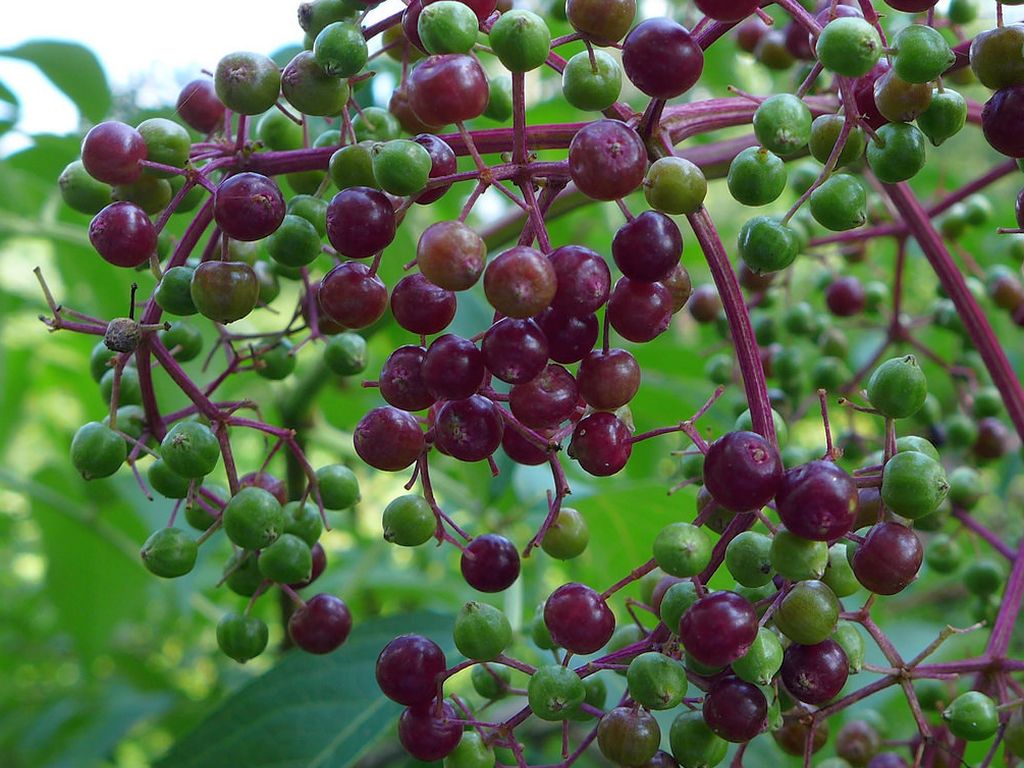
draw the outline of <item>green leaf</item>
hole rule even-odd
[[[92,122],[100,122],[111,108],[112,100],[105,73],[96,56],[86,47],[76,43],[50,40],[28,41],[13,48],[0,51],[0,55],[33,63],[44,75],[75,104],[83,116]]]
[[[390,732],[402,707],[386,698],[375,683],[375,660],[386,643],[398,635],[412,631],[427,635],[450,653],[452,617],[420,612],[356,623],[346,646],[325,657],[294,652],[269,672],[240,689],[194,731],[179,741],[157,764],[155,768],[219,768],[226,765],[245,765],[249,768],[347,768],[368,751],[379,737]]]

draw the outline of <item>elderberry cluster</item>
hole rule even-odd
[[[889,0],[890,9],[927,17],[882,21],[872,2],[779,0],[774,18],[755,0],[693,0],[675,17],[639,18],[635,0],[571,0],[544,16],[488,0],[416,0],[372,25],[362,0],[312,0],[298,10],[306,45],[282,66],[261,53],[233,52],[180,92],[175,120],[93,126],[59,184],[68,206],[91,215],[90,242],[111,265],[152,271],[155,285],[136,315],[105,321],[51,303],[49,326],[102,336],[90,362],[111,413],[80,428],[71,445],[71,461],[86,479],[111,476],[127,462],[147,492],[178,500],[197,536],[170,522],[141,547],[146,568],[164,578],[192,571],[200,545],[222,528],[234,548],[222,581],[251,602],[218,625],[219,646],[240,662],[264,651],[269,629],[249,609],[274,584],[295,603],[287,628],[294,643],[316,654],[338,649],[353,626],[347,605],[334,595],[298,596],[323,571],[325,510],[348,509],[361,499],[355,474],[340,462],[313,470],[301,446],[299,420],[280,427],[242,413],[258,404],[217,398],[222,381],[251,369],[271,381],[293,378],[299,352],[314,346],[331,372],[349,378],[367,371],[365,335],[391,321],[410,336],[365,383],[384,401],[352,425],[353,452],[375,471],[411,471],[407,491],[381,509],[383,538],[398,546],[447,545],[469,587],[487,596],[512,587],[536,547],[555,560],[572,560],[587,550],[587,517],[565,503],[571,472],[613,477],[625,468],[637,443],[655,438],[683,439],[671,493],[697,485],[696,501],[653,538],[650,559],[602,591],[572,580],[551,591],[520,638],[510,617],[481,599],[466,603],[454,621],[453,643],[466,661],[450,666],[441,646],[413,632],[384,647],[375,670],[383,694],[405,707],[397,733],[409,755],[459,768],[530,765],[516,729],[531,718],[563,725],[560,766],[573,765],[592,743],[613,764],[635,768],[718,766],[734,743],[733,766],[762,732],[806,763],[828,742],[830,717],[889,686],[901,688],[916,725],[914,738],[869,715],[846,722],[824,767],[939,765],[997,734],[1012,757],[1024,754],[1020,664],[1008,656],[1024,586],[1024,553],[977,516],[990,492],[986,466],[1015,447],[1006,419],[1024,433],[1024,393],[980,304],[990,303],[1024,324],[1024,287],[1005,263],[984,270],[956,241],[994,216],[984,189],[1017,169],[1008,161],[924,209],[907,184],[972,122],[1003,155],[1023,156],[1024,33],[1015,24],[965,36],[979,12],[973,0],[955,0],[939,15],[935,0]],[[439,456],[492,466],[499,449],[517,466],[549,465],[553,482],[543,523],[528,542],[459,527],[434,493],[430,466]],[[982,656],[950,662],[926,662],[953,630],[906,660],[872,618],[871,607],[911,586],[925,564],[937,574],[956,575],[993,631]],[[643,378],[635,350],[678,326],[700,328],[706,379],[718,388],[695,414],[654,415],[668,426],[637,433],[630,407]],[[786,77],[786,92],[697,99],[707,49],[721,39]],[[547,226],[562,201],[612,202],[622,218],[604,254],[577,242],[553,242]],[[561,97],[596,119],[580,124],[529,124],[526,81],[547,68],[559,72]],[[749,217],[726,248],[707,210],[708,177],[722,177],[733,203],[760,208],[792,200],[786,211]],[[499,248],[466,222],[484,193],[503,197],[517,217],[511,247]],[[202,386],[181,365],[199,357],[204,338],[185,316],[211,320],[228,362]],[[395,237],[442,197],[464,192],[461,215],[422,226],[413,253],[395,254]],[[274,305],[286,280],[298,296],[279,331],[254,337],[233,325]],[[386,109],[358,96],[385,54],[402,65]],[[262,467],[239,475],[231,435],[243,429],[270,438]],[[494,315],[468,336],[449,332],[461,303],[481,295]],[[695,287],[683,261],[684,237],[675,216],[685,218],[713,280]],[[698,422],[741,386],[731,428],[710,441]],[[967,72],[995,93],[982,110],[948,85]],[[876,680],[849,692],[871,642],[887,661]],[[160,407],[152,381],[166,375],[191,403],[174,412]],[[678,149],[690,136],[746,125],[753,135]],[[937,287],[930,306],[911,306],[910,270]],[[404,258],[407,273],[389,287],[379,273],[383,259]],[[265,470],[280,450],[295,471],[287,486]],[[976,536],[997,554],[964,564],[967,537]],[[867,356],[853,354],[859,323],[877,333]],[[182,238],[169,243],[164,226],[180,214],[191,214]],[[845,429],[832,432],[828,395],[839,395]],[[625,693],[609,701],[605,672],[625,675]],[[941,354],[918,336],[929,325],[947,335]],[[913,238],[935,274],[916,271],[907,248]],[[610,600],[636,581],[642,592],[613,609]],[[646,98],[643,113],[620,100],[627,87]],[[820,413],[824,439],[798,437]],[[893,238],[892,272],[873,262]],[[222,462],[228,488],[205,482]],[[966,281],[948,249],[954,248],[972,273]],[[998,254],[1020,261],[1017,239]],[[954,682],[936,693],[915,682]]]

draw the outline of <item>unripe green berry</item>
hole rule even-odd
[[[175,578],[189,573],[195,565],[198,549],[196,542],[185,532],[176,528],[162,528],[151,534],[142,547],[140,554],[144,565],[153,574],[166,578]]]
[[[258,656],[265,650],[268,643],[269,633],[266,623],[258,618],[232,612],[224,615],[218,623],[216,631],[218,645],[223,653],[236,661],[243,663]]]
[[[480,661],[492,661],[502,654],[511,642],[512,638],[511,626],[506,616],[499,610],[487,604],[474,601],[470,601],[464,605],[456,617],[453,632],[454,640],[457,650],[469,659]]]

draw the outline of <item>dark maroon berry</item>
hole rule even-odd
[[[407,706],[415,706],[430,703],[438,694],[438,679],[446,672],[447,664],[443,650],[431,640],[420,635],[408,634],[394,638],[382,650],[376,662],[376,679],[381,691],[390,699]]]
[[[125,201],[120,201],[108,205],[93,217],[89,229],[89,240],[98,253],[108,262],[117,266],[129,268],[137,267],[147,261],[157,247],[157,235],[155,227],[144,211],[135,204]]]
[[[706,453],[703,473],[706,488],[720,505],[735,512],[756,510],[768,503],[781,487],[783,476],[782,462],[775,447],[764,438],[754,432],[736,431],[727,433],[710,445]]]
[[[784,35],[784,44],[787,51],[796,59],[807,61],[812,61],[816,58],[814,46],[805,28],[802,24],[796,22],[792,22],[785,28]]]
[[[368,258],[385,248],[395,238],[396,224],[393,206],[385,193],[366,187],[351,187],[340,192],[332,199],[327,208],[327,235],[332,246],[341,254],[350,258]]]
[[[985,417],[978,420],[978,434],[973,447],[974,454],[979,458],[985,460],[992,460],[1002,457],[1009,449],[1012,439],[1010,431],[998,417]]]
[[[460,564],[462,574],[467,583],[476,590],[489,593],[501,592],[513,584],[518,577],[520,570],[520,559],[519,554],[512,542],[502,536],[495,534],[485,534],[472,540],[463,551]]]
[[[882,60],[867,74],[855,81],[854,92],[854,99],[862,119],[870,129],[876,130],[890,121],[882,115],[875,101],[874,88],[876,82],[891,69],[888,63]]]
[[[570,583],[557,588],[548,598],[544,606],[544,622],[555,644],[577,654],[587,654],[595,652],[604,646],[612,636],[615,628],[615,618],[603,597],[590,587],[579,583]]]
[[[423,10],[426,5],[430,4],[437,0],[411,0],[406,7],[402,16],[401,27],[407,41],[423,53],[428,53],[422,42],[418,30],[418,22]]]
[[[625,276],[635,280],[652,282],[666,279],[678,264],[683,250],[682,236],[676,223],[665,214],[655,211],[646,211],[619,228],[612,241],[612,253],[616,264]]]
[[[489,91],[487,78],[478,60],[473,55],[457,54],[430,56],[417,65],[408,78],[409,102],[414,112],[425,123],[431,125],[446,125],[465,121],[481,116],[488,105]]]
[[[593,348],[598,338],[600,325],[596,315],[592,314],[582,317],[575,317],[554,309],[550,308],[535,318],[547,340],[550,359],[561,364],[569,364],[581,361]]]
[[[632,446],[630,429],[624,422],[610,412],[596,412],[580,420],[575,429],[568,450],[568,455],[577,461],[584,470],[595,476],[607,476],[615,474],[624,468],[631,454]]]
[[[243,241],[255,241],[273,234],[280,226],[286,213],[285,201],[278,186],[272,179],[257,173],[245,172],[231,176],[220,184],[214,194],[214,217],[219,227],[231,238]]]
[[[625,73],[631,82],[646,95],[660,99],[670,99],[685,93],[698,81],[703,69],[704,58],[703,51],[686,29],[671,19],[660,17],[646,20],[634,27],[624,40],[622,60]]]
[[[570,372],[558,364],[549,364],[540,374],[528,382],[514,385],[511,389],[509,404],[512,412],[524,425],[534,428],[554,428],[570,417],[575,410],[579,397],[579,392],[576,381]]]
[[[454,293],[435,285],[420,273],[413,273],[402,278],[393,289],[390,302],[391,309],[397,323],[406,330],[421,335],[432,335],[438,333],[448,326],[454,317],[457,307],[457,301]]]
[[[886,4],[897,10],[910,13],[917,13],[924,12],[932,8],[937,4],[937,0],[886,0]]]
[[[610,271],[606,261],[597,253],[583,246],[570,245],[560,247],[551,253],[549,257],[557,278],[557,289],[551,307],[570,316],[584,316],[596,312],[607,300],[611,285]]]
[[[612,411],[628,403],[638,391],[641,380],[641,371],[634,356],[624,349],[609,349],[608,351],[594,350],[581,362],[577,376],[580,393],[589,406],[597,410],[607,410]]]
[[[707,16],[718,21],[731,22],[738,22],[753,14],[760,4],[757,0],[695,0],[695,4],[699,10]]]
[[[673,298],[668,289],[658,282],[646,282],[623,277],[616,284],[609,299],[607,310],[610,322],[615,331],[628,340],[639,343],[650,341],[669,328],[673,312]]]
[[[452,706],[446,702],[441,702],[440,710],[432,704],[407,708],[399,718],[399,738],[402,745],[411,756],[422,761],[437,761],[449,755],[458,745],[462,737],[463,729]]]
[[[353,441],[356,452],[362,460],[374,468],[386,471],[398,471],[406,468],[416,461],[423,451],[425,444],[423,433],[417,419],[408,413],[393,407],[384,406],[373,409],[364,416],[357,425],[353,435]]]
[[[325,551],[320,543],[316,542],[311,548],[312,565],[310,575],[305,581],[293,583],[289,585],[292,589],[299,590],[306,588],[316,581],[322,574],[326,568],[327,560]]]
[[[757,686],[735,677],[728,677],[714,683],[708,691],[704,699],[703,710],[704,719],[710,729],[723,739],[736,743],[744,743],[758,735],[764,727],[767,713],[767,702],[765,696]]]
[[[298,647],[310,653],[321,654],[329,653],[342,645],[349,635],[352,625],[352,617],[347,605],[340,599],[330,594],[322,593],[314,596],[292,614],[288,622],[288,634]]]
[[[688,303],[689,311],[695,321],[702,324],[708,324],[716,321],[722,310],[721,300],[714,285],[708,284],[699,286],[693,290]]]
[[[470,462],[483,460],[492,455],[500,445],[503,432],[503,421],[500,413],[492,401],[479,394],[463,399],[447,401],[437,412],[434,429],[436,445],[440,451],[461,461]]]
[[[548,359],[548,344],[544,334],[533,320],[506,318],[496,323],[485,332],[481,345],[481,349],[487,369],[497,378],[508,383],[517,384],[532,381],[544,368]]]
[[[390,355],[381,370],[378,383],[382,397],[391,405],[406,411],[415,411],[429,408],[437,400],[427,389],[423,381],[421,370],[427,351],[421,346],[406,345],[398,348]]]
[[[753,16],[736,27],[736,38],[737,46],[746,53],[754,54],[758,47],[761,41],[771,30],[769,26],[757,16]]]
[[[852,477],[834,463],[827,461],[814,461],[787,470],[776,496],[776,506],[781,520],[788,530],[803,538],[818,541],[831,541],[837,539],[852,529],[858,509],[858,489]]]
[[[467,398],[475,393],[481,385],[485,374],[485,367],[483,354],[472,341],[453,334],[445,334],[434,341],[428,349],[422,368],[423,381],[428,391],[438,399],[460,399]]]
[[[547,450],[537,446],[510,426],[504,430],[502,438],[502,447],[506,454],[516,463],[528,466],[535,466],[545,463],[549,456]]]
[[[893,522],[883,522],[872,527],[866,535],[865,540],[856,547],[851,562],[856,579],[868,590],[877,594],[890,595],[900,592],[913,581],[920,569],[923,558],[923,547],[916,533],[906,526]]]
[[[701,598],[684,613],[680,622],[679,637],[688,653],[703,664],[714,667],[722,667],[744,655],[755,640],[758,629],[758,614],[749,600],[732,591],[718,591]]]
[[[111,185],[130,184],[139,179],[142,173],[141,161],[147,158],[147,146],[141,133],[127,124],[117,121],[106,121],[94,126],[86,135],[81,146],[81,160],[86,170],[94,179]]]
[[[319,307],[323,315],[348,329],[356,330],[367,327],[377,321],[384,313],[387,306],[387,290],[380,278],[370,272],[370,268],[366,265],[358,262],[345,262],[333,268],[323,279],[318,290]]]
[[[793,644],[786,649],[781,670],[781,679],[791,695],[798,700],[808,704],[817,705],[825,704],[839,694],[846,682],[849,672],[849,662],[846,654],[838,643],[829,638],[822,642],[814,645],[805,645]]]
[[[986,139],[992,147],[1002,154],[1012,157],[1024,157],[1024,134],[1019,130],[1021,122],[1024,117],[1024,84],[1000,89],[986,103],[982,112],[982,127]]]
[[[635,190],[642,184],[647,169],[647,152],[644,142],[632,128],[620,121],[606,119],[588,124],[577,132],[570,143],[568,160],[570,175],[582,193],[596,200],[613,200],[624,197]]]
[[[828,287],[826,291],[826,303],[830,311],[835,315],[841,317],[850,317],[861,313],[864,309],[866,301],[865,289],[858,278],[850,276],[845,276],[834,280]]]
[[[251,487],[257,487],[267,491],[277,499],[279,503],[283,505],[287,503],[288,499],[287,494],[287,487],[283,481],[267,472],[261,471],[248,473],[239,478],[239,484],[240,488]]]
[[[180,92],[176,105],[176,111],[183,121],[199,133],[208,134],[223,126],[225,107],[217,96],[212,80],[206,79],[196,79],[185,85]]]
[[[435,178],[453,175],[457,170],[457,161],[455,153],[447,143],[435,135],[428,133],[421,133],[413,139],[426,148],[431,158],[431,169],[428,178]],[[450,183],[428,190],[416,197],[415,202],[424,205],[434,202],[442,197],[451,188]]]

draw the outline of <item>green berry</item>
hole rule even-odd
[[[949,475],[949,498],[953,505],[968,510],[973,509],[985,494],[985,484],[980,474],[975,469],[965,466],[954,469]]]
[[[800,581],[793,586],[779,604],[773,617],[777,627],[792,641],[804,645],[812,645],[822,642],[832,634],[838,620],[840,605],[837,597],[824,582],[816,580]]]
[[[767,627],[760,627],[753,643],[745,654],[731,664],[733,672],[742,679],[753,684],[763,686],[769,685],[781,667],[783,659],[783,647],[777,635]]]
[[[261,550],[257,563],[261,574],[266,578],[277,583],[291,584],[307,581],[312,573],[312,557],[310,545],[296,534],[282,533],[275,541]]]
[[[543,18],[527,10],[513,9],[502,14],[492,27],[489,36],[490,46],[503,65],[511,72],[526,72],[537,68],[544,64],[550,52],[551,34]]]
[[[485,744],[480,734],[473,730],[467,730],[462,735],[460,741],[453,751],[444,758],[443,768],[493,768],[497,762],[493,748]]]
[[[738,154],[730,165],[727,180],[729,190],[734,199],[747,206],[761,206],[769,204],[778,198],[785,189],[787,175],[785,165],[779,157],[765,148],[749,147]]]
[[[78,212],[89,215],[94,215],[113,202],[111,186],[95,179],[85,170],[84,166],[80,160],[75,160],[66,166],[58,178],[59,189],[63,200],[69,207]]]
[[[811,135],[812,117],[809,108],[796,96],[789,94],[777,94],[766,99],[758,107],[753,116],[753,124],[755,135],[760,143],[767,149],[776,154],[785,157],[795,154],[807,145]]]
[[[677,522],[664,527],[655,538],[653,546],[654,557],[661,569],[671,575],[679,577],[693,576],[701,572],[709,564],[711,557],[712,543],[705,530],[689,523]]]
[[[977,423],[967,415],[959,413],[954,413],[946,421],[946,432],[949,445],[954,448],[963,449],[973,446],[977,439],[978,433]]]
[[[97,383],[101,381],[110,368],[111,361],[119,354],[108,348],[101,339],[93,348],[90,354],[90,359],[89,363],[91,376]]]
[[[800,245],[797,233],[793,228],[772,217],[766,216],[757,216],[745,222],[740,229],[737,243],[740,256],[749,269],[757,274],[776,272],[787,267],[794,262],[800,251]]]
[[[957,570],[963,559],[963,550],[957,541],[948,535],[940,533],[932,538],[925,549],[925,561],[930,568],[941,574],[948,574]]]
[[[122,370],[118,402],[119,406],[132,405],[141,405],[141,388],[137,371],[134,367],[126,367]],[[104,402],[109,405],[113,394],[113,386],[115,375],[114,369],[110,369],[105,373],[100,381],[99,389]]]
[[[978,559],[972,560],[965,570],[963,576],[963,582],[970,593],[983,597],[994,594],[1001,588],[1007,576],[1000,563],[990,558],[985,557]]]
[[[329,73],[319,64],[312,51],[302,50],[285,67],[281,76],[281,93],[294,108],[305,115],[326,116],[338,115],[345,107],[351,95],[347,80],[340,78]]]
[[[885,465],[882,478],[881,497],[884,504],[896,514],[914,520],[929,515],[935,511],[946,497],[949,487],[945,472],[941,464],[925,454],[917,452],[896,453]]]
[[[982,85],[992,90],[998,90],[1024,84],[1024,57],[1021,50],[1024,45],[1024,28],[1019,24],[1009,24],[998,26],[979,33],[972,39],[969,56],[971,69]]]
[[[384,509],[382,522],[385,541],[402,546],[418,546],[430,540],[437,532],[437,519],[429,504],[422,496],[411,494],[398,497],[390,502]]]
[[[686,694],[688,684],[685,669],[680,662],[661,653],[652,651],[637,656],[629,664],[626,674],[628,690],[631,698],[640,705],[652,710],[665,710],[675,708]]]
[[[689,579],[672,585],[664,594],[660,606],[660,616],[662,621],[671,632],[677,635],[682,616],[699,598],[695,585]]]
[[[208,261],[199,265],[193,273],[190,285],[190,293],[193,302],[200,314],[218,323],[230,323],[245,317],[254,309],[259,298],[260,287],[253,268],[244,262]]]
[[[952,733],[959,738],[969,741],[982,741],[992,736],[999,727],[999,717],[995,703],[989,696],[977,691],[969,691],[959,696],[952,701],[942,715]]]
[[[163,118],[151,118],[140,123],[136,129],[143,137],[147,151],[147,160],[177,168],[184,168],[188,162],[191,145],[191,139],[187,130],[176,122]],[[144,173],[159,178],[167,178],[174,173],[146,168]]]
[[[877,139],[870,141],[867,146],[867,156],[868,164],[880,181],[887,183],[896,183],[908,180],[916,175],[925,165],[926,155],[924,136],[918,128],[908,123],[896,122],[881,126],[876,132]]]
[[[324,350],[324,362],[332,373],[341,376],[353,376],[362,373],[366,368],[368,361],[368,352],[365,339],[357,333],[346,331],[330,338]]]
[[[313,42],[313,56],[326,73],[343,78],[352,77],[360,72],[368,61],[368,50],[367,43],[360,27],[356,24],[340,21],[329,24],[320,31]]]
[[[174,578],[187,574],[194,568],[198,551],[197,543],[185,532],[176,528],[162,528],[151,534],[142,547],[140,554],[144,565],[151,573],[164,578]]]
[[[320,255],[322,246],[321,238],[315,226],[303,217],[290,213],[285,215],[280,227],[265,240],[267,252],[276,262],[289,267],[300,267],[309,265]]]
[[[273,107],[280,94],[281,84],[281,75],[276,63],[268,57],[261,54],[249,52],[236,52],[222,57],[217,66],[214,77],[214,83],[217,95],[226,107],[239,114],[250,115],[260,114]]]
[[[774,572],[770,556],[772,541],[770,537],[764,534],[752,531],[745,531],[736,536],[727,546],[725,554],[725,564],[730,574],[739,584],[749,587],[759,587],[771,582]]]
[[[230,558],[224,569],[226,585],[236,594],[246,597],[250,597],[255,594],[264,581],[257,563],[256,553],[238,549]]]
[[[605,683],[604,678],[598,675],[591,675],[584,680],[585,697],[583,703],[587,704],[598,709],[603,709],[607,698],[607,687]],[[568,717],[569,720],[576,721],[585,721],[593,719],[593,715],[581,710],[578,705]]]
[[[385,109],[378,107],[366,107],[351,121],[357,141],[388,141],[396,139],[401,135],[401,126],[397,118]]]
[[[183,421],[176,424],[167,432],[160,446],[160,454],[169,469],[182,477],[191,478],[201,478],[209,474],[215,468],[220,455],[220,445],[210,428],[196,421]]]
[[[471,680],[474,690],[481,696],[489,700],[496,700],[502,698],[506,695],[511,684],[511,673],[507,667],[495,664],[482,664],[472,667]]]
[[[813,541],[800,538],[783,527],[779,527],[773,537],[770,552],[771,564],[780,575],[793,581],[822,578],[827,568],[829,556],[828,546],[825,542]]]
[[[196,358],[202,350],[203,338],[200,330],[190,323],[182,321],[171,322],[170,328],[158,332],[159,341],[171,352],[173,357],[180,362],[187,362]]]
[[[512,116],[512,89],[511,77],[507,75],[498,75],[488,79],[488,102],[483,114],[487,118],[499,122],[507,122]]]
[[[328,205],[326,201],[308,194],[298,194],[288,200],[286,209],[288,214],[294,215],[304,219],[314,226],[319,237],[323,237],[326,233],[326,216]]]
[[[531,623],[530,628],[531,639],[536,646],[542,650],[552,650],[557,648],[543,619],[543,603],[538,608]]]
[[[867,393],[872,406],[888,418],[906,418],[912,416],[923,406],[928,393],[927,380],[914,355],[908,355],[903,357],[889,359],[876,368],[868,382]]]
[[[223,653],[236,661],[243,663],[262,654],[268,644],[269,634],[267,624],[258,618],[233,612],[224,615],[218,622],[216,632],[218,645]]]
[[[924,454],[937,461],[941,460],[938,451],[932,443],[926,439],[922,437],[914,435],[907,435],[898,439],[896,443],[897,451],[899,453],[912,451]]]
[[[541,547],[549,555],[560,560],[567,560],[577,557],[585,551],[590,538],[589,531],[584,517],[575,509],[567,507],[561,507],[556,518],[544,535],[541,541]]]
[[[600,753],[615,765],[639,766],[648,764],[657,752],[661,737],[660,727],[656,719],[648,712],[634,707],[622,706],[605,713],[597,727],[597,740]]]
[[[261,488],[250,486],[242,489],[229,500],[224,509],[222,518],[225,532],[230,540],[239,547],[252,550],[263,549],[275,541],[283,532],[286,521],[282,506],[273,495]]]
[[[824,27],[816,42],[816,54],[823,67],[836,74],[852,78],[857,78],[867,74],[877,63],[883,51],[882,42],[874,26],[863,18],[849,17],[841,17],[833,20]]]
[[[822,164],[827,163],[843,130],[846,118],[841,115],[829,114],[816,117],[812,124],[809,145],[811,155]],[[863,131],[859,126],[855,126],[850,132],[841,151],[836,166],[840,167],[856,161],[863,155],[866,144],[866,138]],[[815,179],[818,174],[815,170]]]
[[[310,502],[291,501],[284,505],[283,509],[285,517],[284,533],[291,534],[300,538],[310,547],[317,543],[323,531],[323,524],[321,515],[316,505]]]
[[[860,585],[855,576],[847,555],[847,543],[842,541],[834,544],[829,548],[829,562],[822,580],[838,598],[847,597],[855,593],[860,589]]]
[[[360,490],[358,480],[352,470],[342,464],[333,464],[324,466],[317,470],[316,474],[321,501],[324,507],[331,510],[340,510],[352,507],[361,500]]]
[[[829,230],[837,232],[845,231],[861,227],[867,220],[867,196],[864,187],[856,177],[848,174],[836,174],[829,178],[812,192],[809,199],[809,205],[812,216],[822,226]]]
[[[861,671],[864,663],[865,651],[864,639],[856,623],[844,620],[839,622],[834,633],[831,638],[845,651],[848,661],[850,674],[855,674]]]
[[[572,106],[584,111],[602,111],[610,107],[618,100],[622,86],[622,71],[617,61],[604,51],[593,50],[593,63],[588,52],[584,51],[572,56],[566,64],[562,74],[562,90],[565,100]]]
[[[424,48],[431,54],[465,54],[471,51],[477,40],[479,21],[474,11],[466,4],[452,0],[441,0],[423,7],[417,23],[417,30]]]
[[[960,25],[967,24],[975,20],[979,13],[978,0],[950,0],[947,12],[947,17],[951,23]]]
[[[539,667],[530,678],[527,688],[529,706],[538,718],[548,721],[557,721],[566,719],[585,699],[586,691],[582,681],[575,671],[557,664]]]
[[[464,605],[456,617],[453,632],[454,642],[459,652],[469,659],[480,661],[492,661],[502,654],[512,641],[512,632],[510,623],[504,613],[489,605],[471,600]]]
[[[105,425],[94,421],[84,425],[77,430],[72,440],[70,451],[72,466],[87,480],[107,477],[116,473],[127,457],[127,445],[122,437]]]
[[[303,145],[303,131],[301,125],[274,107],[259,118],[255,126],[255,136],[266,149],[274,151],[288,151],[300,149]]]
[[[1024,709],[1017,707],[1009,719],[1004,732],[1004,743],[1009,753],[1019,758],[1024,756]]]
[[[672,754],[683,768],[712,768],[722,762],[726,756],[728,749],[728,742],[714,734],[706,724],[702,713],[698,710],[680,712],[672,722],[669,737]]]
[[[780,446],[785,446],[788,441],[788,429],[784,417],[777,411],[773,408],[771,412],[778,442]],[[748,407],[737,417],[734,423],[734,429],[741,431],[753,431],[752,416]]]
[[[702,207],[707,194],[707,181],[699,167],[686,159],[672,156],[658,159],[650,167],[644,181],[644,192],[646,200],[651,207],[664,213],[675,215],[687,215],[695,213]]]
[[[158,493],[167,498],[178,499],[186,498],[192,481],[175,473],[169,469],[164,461],[158,458],[147,469],[147,479],[151,487]]]
[[[422,191],[427,182],[432,165],[430,155],[424,146],[412,140],[400,139],[376,144],[371,151],[374,175],[381,188],[388,193],[399,196],[412,195]],[[441,2],[454,2],[454,0],[441,0]]]
[[[949,45],[938,30],[926,25],[914,24],[904,28],[896,35],[891,44],[894,53],[892,65],[896,76],[909,83],[926,83],[939,77],[955,61],[955,57]]]
[[[275,381],[285,379],[296,369],[296,357],[292,353],[293,345],[286,337],[274,340],[267,340],[257,349],[255,358],[256,368],[256,373],[263,378]]]
[[[328,171],[331,181],[341,190],[358,186],[378,188],[379,186],[374,175],[372,150],[373,142],[365,141],[359,143],[343,147],[334,152],[329,160]]]
[[[940,91],[936,89],[932,93],[932,99],[927,109],[916,117],[917,127],[929,140],[933,146],[939,146],[949,138],[959,133],[966,124],[967,116],[967,102],[958,92],[948,89]]]

